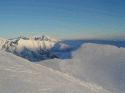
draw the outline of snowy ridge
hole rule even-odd
[[[0,48],[2,48],[2,46],[8,41],[6,39],[0,38]]]
[[[45,40],[43,41],[48,41],[55,42],[62,41],[57,39],[44,35],[42,36],[34,36],[26,37],[22,36],[14,39],[19,39],[30,40],[41,41]]]
[[[49,59],[57,58],[57,56],[45,50],[41,47],[40,48],[41,44],[38,44],[40,43],[36,41],[26,40],[20,39],[16,44],[12,43],[8,43],[4,45],[3,44],[3,48],[5,48],[7,52],[10,52],[16,54],[16,55],[27,59],[31,61],[37,61]]]
[[[6,42],[8,40],[1,38],[0,39],[0,46],[3,46]]]
[[[2,49],[0,52],[0,76],[1,74],[0,81],[0,91],[2,91],[2,93],[7,93],[10,91],[13,93],[18,93],[16,92],[20,91],[24,93],[77,93],[125,93],[125,88],[124,90],[125,84],[125,67],[125,63],[124,65],[125,59],[125,48],[119,48],[115,46],[111,45],[98,44],[90,43],[85,43],[80,46],[80,47],[69,52],[60,52],[60,58],[61,56],[64,58],[57,59],[57,58],[46,60],[41,61],[33,63],[14,55],[10,53],[4,52]],[[31,56],[32,51],[36,57],[37,53],[39,56],[39,51],[43,51],[41,53],[45,52],[45,56],[43,57],[47,57],[46,52],[48,52],[44,49],[38,47],[41,47],[40,42],[44,43],[42,42],[44,41],[27,40],[26,44],[24,39],[21,39],[17,41],[16,40],[10,42],[14,42],[9,45],[14,46],[11,48],[23,54],[28,55],[32,58],[36,59]],[[57,45],[61,44],[60,42],[56,42]],[[14,86],[10,87],[10,84]],[[8,45],[7,45],[3,47],[10,46]],[[20,51],[24,51],[23,53]],[[6,48],[7,49],[11,47]],[[16,47],[16,49],[13,48]]]
[[[57,40],[48,36],[43,35],[45,36],[40,37],[42,36],[39,36],[35,37],[37,36],[31,37],[22,37],[14,39],[9,40],[9,41],[5,46],[13,44],[14,46],[14,44],[20,46],[28,48],[32,50],[33,49],[37,49],[41,48],[47,51],[58,52],[65,52],[69,51],[73,49],[73,46],[71,46],[58,42],[61,40]]]
[[[48,36],[41,36],[43,37],[39,36],[35,36],[33,37],[22,37],[8,40],[8,42],[2,46],[4,47],[2,48],[6,49],[7,52],[10,52],[15,54],[19,56],[27,59],[31,61],[37,61],[49,59],[57,58],[57,56],[50,52],[67,52],[73,49],[73,47],[68,45],[57,42],[60,40],[57,40]]]
[[[96,85],[100,86],[105,89],[114,93],[125,93],[125,88],[124,90],[125,84],[125,64],[124,65],[125,59],[125,48],[119,48],[115,46],[111,45],[107,45],[90,43],[84,43],[86,44],[82,44],[80,48],[79,48],[75,51],[71,52],[71,54],[72,58],[63,60],[57,59],[46,60],[41,62],[39,62],[37,63],[47,67],[51,68],[54,70],[62,72],[60,73],[65,73],[78,79],[85,82],[92,83],[96,84]],[[66,55],[68,56],[67,53]],[[64,53],[63,55],[65,55]]]
[[[62,73],[58,71],[58,72],[44,66],[34,63],[28,61],[12,54],[2,51],[0,51],[0,65],[0,76],[1,74],[0,81],[0,89],[1,93],[69,93],[67,92],[72,93],[112,93],[108,91],[107,91],[101,87],[90,83],[83,82],[67,74]]]
[[[124,89],[123,91],[125,84],[125,79],[124,81],[125,76],[124,72],[125,74],[125,63],[124,65],[125,57],[124,59],[125,53],[125,48],[119,48],[115,46],[109,45],[94,44],[90,43],[88,43],[81,45],[81,47],[76,51],[72,52],[73,59],[74,58],[79,59],[79,66],[82,66],[78,68],[83,70],[82,71],[86,74],[90,81],[92,81],[106,89],[117,93],[124,93],[125,91]],[[85,63],[80,63],[83,62]]]

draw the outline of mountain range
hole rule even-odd
[[[1,48],[7,50],[5,51],[10,52],[16,55],[24,58],[34,62],[37,61],[39,61],[49,59],[57,58],[57,56],[51,52],[67,52],[73,49],[73,46],[71,46],[64,44],[60,42],[61,40],[56,39],[45,35],[43,36],[36,36],[24,37],[20,37],[12,39],[0,39],[0,44]]]
[[[63,40],[63,41],[52,38],[48,36],[36,36],[32,37],[20,37],[12,39],[4,39],[0,38],[0,48],[1,46],[0,53],[0,89],[1,93],[57,93],[125,93],[125,42],[121,41],[113,41],[91,40]]]

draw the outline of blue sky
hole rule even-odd
[[[52,37],[64,39],[71,38],[81,38],[95,36],[93,37],[100,36],[108,36],[112,35],[117,36],[125,35],[125,1],[123,0],[0,0],[0,37],[3,38],[9,38],[22,36],[47,35]]]

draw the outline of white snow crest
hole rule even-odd
[[[12,39],[8,40],[8,42],[4,44],[3,42],[2,45],[3,43],[2,47],[8,52],[14,53],[15,54],[19,56],[27,59],[31,61],[38,61],[47,59],[56,58],[58,57],[52,53],[50,52],[66,52],[70,51],[73,47],[72,47],[68,45],[57,42],[60,40],[57,40],[48,36],[43,35],[45,36],[41,36],[27,37],[20,37],[16,39]]]

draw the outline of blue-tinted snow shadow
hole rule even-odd
[[[120,47],[124,47],[125,49],[125,41],[116,41],[102,40],[65,40],[61,42],[65,44],[66,44],[77,47],[78,48],[81,44],[88,43],[102,44],[114,45],[115,46]]]
[[[125,88],[125,77],[124,79],[125,75],[124,72],[125,74],[125,68],[124,70],[125,65],[124,64],[125,60],[124,59],[119,62],[119,59],[120,58],[116,58],[114,62],[113,60],[113,65],[115,66],[112,66],[112,62],[111,64],[107,62],[102,61],[104,62],[103,63],[105,63],[104,67],[110,67],[108,68],[108,71],[111,70],[110,73],[111,73],[110,76],[117,82],[115,82],[119,90],[125,91],[124,86]],[[72,52],[77,50],[82,44],[89,43],[100,44],[107,45],[111,45],[115,46],[119,48],[121,47],[125,48],[125,41],[116,41],[102,40],[65,40],[60,43],[62,43],[67,44],[75,47],[74,48],[74,49],[69,52],[69,56],[71,57],[66,57],[61,59],[68,59],[72,58]],[[103,59],[101,59],[96,63],[98,63],[98,65],[101,64],[102,66],[98,66],[100,67],[103,67],[103,66],[101,61],[100,60],[105,60]],[[110,68],[111,67],[116,67],[115,68],[115,70]],[[110,55],[109,57],[105,57],[108,58],[110,59],[112,56],[112,54],[110,58]],[[108,66],[106,65],[107,63],[108,65]],[[119,84],[116,83],[120,82],[119,83]],[[120,86],[118,85],[121,84]],[[124,92],[119,92],[122,93]],[[119,66],[118,64],[119,63]]]
[[[51,52],[55,52],[53,51],[60,52],[68,52],[74,48],[72,47],[70,47],[70,46],[64,49],[62,48],[61,50],[61,44],[59,42],[57,43],[51,48]],[[68,44],[67,43],[67,45],[68,45]]]
[[[82,44],[87,43],[93,43],[98,44],[109,45],[113,45],[119,48],[121,47],[125,48],[125,41],[113,41],[109,40],[111,41],[107,40],[64,40],[60,42],[68,45],[73,46],[75,47],[71,50],[67,52],[66,52],[62,54],[66,56],[62,57],[59,57],[59,59],[71,59],[72,57],[71,51],[72,52],[78,49]]]

